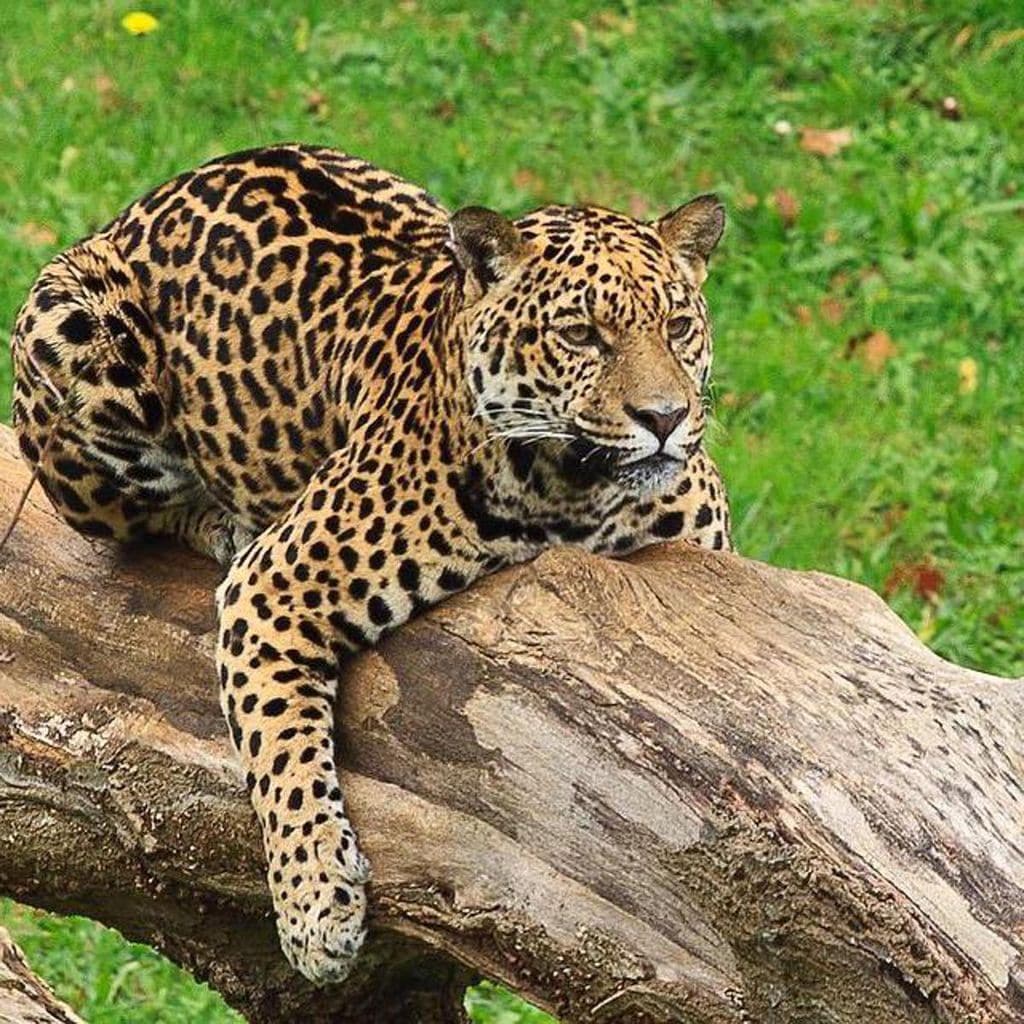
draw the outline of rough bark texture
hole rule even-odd
[[[0,928],[0,1024],[84,1024],[81,1020],[68,1006],[57,999],[47,985],[32,973],[19,949],[5,929]]]
[[[680,547],[653,549],[622,563],[563,549],[492,578],[400,630],[377,650],[351,662],[340,713],[346,761],[343,782],[374,870],[372,936],[355,979],[341,989],[317,992],[288,970],[276,948],[257,834],[219,716],[211,667],[213,566],[167,546],[125,552],[79,538],[62,525],[35,491],[0,562],[0,889],[37,906],[92,915],[162,949],[219,989],[253,1021],[457,1021],[462,987],[478,973],[500,979],[565,1020],[867,1024],[1000,1024],[1024,1020],[1024,684],[953,667],[926,651],[874,594],[851,583]],[[8,515],[26,478],[7,436],[0,460],[0,511]]]

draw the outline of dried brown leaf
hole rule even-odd
[[[456,104],[451,99],[441,99],[431,110],[432,115],[443,122],[451,122],[455,117],[458,111]]]
[[[721,395],[717,401],[720,406],[726,409],[733,410],[740,410],[750,405],[760,397],[760,393],[755,391],[751,391],[740,393],[729,391]]]
[[[311,89],[306,94],[304,98],[305,108],[307,112],[318,118],[325,118],[329,112],[329,106],[326,95],[318,89]]]
[[[826,296],[819,302],[819,311],[822,318],[825,322],[835,325],[840,323],[844,318],[846,310],[846,303],[841,299],[834,296]]]
[[[974,25],[968,24],[962,27],[957,33],[953,41],[952,47],[955,53],[964,48],[974,35],[976,30]]]
[[[789,191],[784,188],[777,188],[772,195],[772,202],[783,224],[787,228],[792,227],[798,219],[801,207],[799,200]]]
[[[800,147],[806,152],[828,158],[834,157],[844,148],[853,142],[853,134],[851,128],[821,129],[805,126],[800,129]]]
[[[902,522],[909,510],[909,506],[903,502],[898,502],[886,508],[883,518],[883,536],[891,535],[897,527]]]
[[[634,36],[637,27],[635,20],[629,17],[610,10],[603,10],[596,13],[593,17],[593,23],[597,28],[606,32],[614,32],[626,36]]]
[[[54,245],[57,241],[56,231],[47,225],[29,221],[20,225],[16,230],[16,234],[19,239],[33,246],[41,247]]]
[[[520,168],[513,173],[512,180],[515,187],[521,190],[538,194],[545,192],[545,184],[542,178],[535,172],[528,168]]]
[[[918,598],[933,603],[937,600],[945,583],[945,574],[927,560],[913,563],[902,563],[895,565],[883,583],[883,596],[890,597],[899,589],[910,588]]]
[[[627,201],[627,210],[630,216],[637,220],[645,220],[649,218],[650,212],[650,208],[648,200],[642,195],[638,193],[631,193]]]
[[[1008,46],[1024,40],[1024,28],[1017,28],[1011,30],[1000,32],[994,34],[985,50],[985,55],[988,56]]]
[[[890,359],[898,354],[898,348],[885,330],[871,332],[848,340],[845,352],[846,358],[858,357],[872,373],[880,373]]]
[[[124,104],[118,89],[116,81],[110,76],[104,73],[99,73],[93,78],[92,85],[94,91],[99,99],[101,109],[106,112],[111,112]]]

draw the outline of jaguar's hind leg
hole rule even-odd
[[[39,481],[61,515],[83,534],[129,540],[148,534],[171,533],[224,562],[248,536],[235,529],[226,511],[216,507],[173,428],[172,396],[163,384],[162,343],[145,308],[145,297],[127,264],[109,238],[94,237],[55,258],[41,274],[17,320],[12,340],[15,383],[13,418],[23,454],[38,472]]]

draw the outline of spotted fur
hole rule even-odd
[[[721,206],[704,196],[650,225],[595,207],[548,206],[513,222],[480,207],[449,214],[424,191],[364,162],[330,150],[280,146],[221,158],[160,187],[43,269],[16,323],[14,419],[23,452],[57,509],[82,533],[128,540],[147,534],[175,535],[229,566],[219,593],[219,668],[222,704],[263,832],[270,884],[284,950],[295,967],[317,982],[342,979],[363,939],[367,870],[338,789],[332,722],[341,653],[374,644],[382,634],[484,574],[564,542],[615,555],[672,537],[715,548],[729,547],[728,506],[717,472],[702,448],[711,337],[700,287],[723,224]]]

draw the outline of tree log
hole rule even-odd
[[[83,1024],[82,1020],[65,1004],[55,997],[49,987],[32,972],[20,950],[4,928],[0,928],[0,1024]]]
[[[218,711],[211,663],[215,566],[163,543],[129,551],[81,538],[60,523],[36,488],[0,560],[0,890],[40,907],[92,916],[162,950],[216,987],[253,1022],[458,1021],[464,985],[479,974],[498,979],[568,1022],[1007,1024],[1024,1019],[1024,682],[1005,680],[953,666],[927,651],[874,593],[844,581],[674,545],[615,562],[565,548],[490,578],[397,631],[376,650],[351,660],[339,710],[344,788],[373,869],[370,939],[351,982],[319,992],[289,970],[276,945],[257,831]],[[28,478],[5,431],[0,439],[0,514],[9,517]]]

